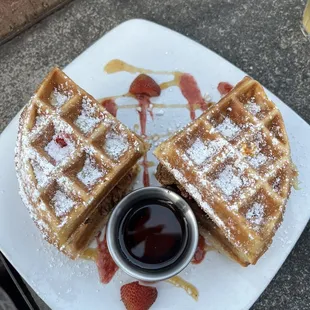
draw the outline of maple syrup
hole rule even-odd
[[[181,213],[170,201],[162,199],[145,199],[140,201],[130,209],[124,217],[120,225],[119,238],[121,249],[128,260],[138,267],[154,270],[166,267],[174,263],[182,254],[186,246],[187,242],[188,231],[187,224]]]

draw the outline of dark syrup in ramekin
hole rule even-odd
[[[184,218],[181,213],[170,201],[162,199],[144,199],[132,206],[124,217],[121,222],[119,233],[119,239],[121,247],[123,253],[130,262],[142,268],[153,269],[157,269],[165,267],[174,263],[181,255],[186,245],[188,233],[187,225]]]

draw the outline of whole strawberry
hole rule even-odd
[[[122,286],[121,289],[121,298],[127,310],[148,310],[156,300],[158,293],[156,288],[154,287],[140,285],[138,281],[132,282]]]

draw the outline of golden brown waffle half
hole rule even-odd
[[[155,175],[157,179],[162,185],[167,186],[178,193],[183,196],[191,207],[196,217],[198,224],[199,229],[199,233],[205,237],[208,242],[212,243],[212,246],[220,252],[226,255],[239,263],[244,266],[247,266],[249,263],[240,260],[238,256],[235,253],[235,248],[229,242],[222,231],[198,205],[174,177],[162,164],[159,164]]]
[[[227,244],[242,265],[255,264],[259,258],[267,249],[277,228],[281,222],[292,184],[296,176],[296,172],[291,161],[289,144],[282,117],[279,111],[267,97],[261,85],[250,77],[245,77],[233,90],[212,107],[193,122],[160,145],[154,152],[159,161],[189,195],[194,198],[203,211],[208,215],[215,225],[218,234],[225,236]]]
[[[235,253],[235,250],[229,242],[221,230],[210,218],[198,205],[173,176],[162,164],[159,164],[155,175],[157,179],[162,185],[166,186],[181,195],[185,199],[192,209],[196,217],[199,229],[199,233],[207,239],[207,242],[212,243],[212,245],[215,249],[241,264],[246,267],[249,263],[242,262]]]
[[[93,218],[98,210],[99,205],[118,183],[133,167],[141,156],[145,154],[148,147],[140,138],[112,116],[91,96],[78,86],[58,68],[54,68],[43,81],[30,101],[24,109],[20,118],[19,130],[16,151],[16,167],[22,199],[27,206],[34,220],[46,239],[73,258],[77,256],[80,249],[89,242],[96,225],[91,226],[84,237],[83,244],[75,247],[75,237],[86,219]]]

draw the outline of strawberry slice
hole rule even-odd
[[[150,308],[157,298],[158,293],[156,288],[154,287],[140,285],[138,281],[132,282],[122,286],[121,289],[121,298],[127,310],[147,310]]]
[[[62,148],[67,146],[67,145],[66,141],[62,138],[61,137],[57,137],[55,140],[58,145]]]
[[[160,86],[149,76],[145,74],[140,74],[132,83],[130,87],[129,92],[134,95],[145,95],[151,97],[155,97],[160,95],[161,91]]]
[[[107,245],[106,236],[104,236],[104,240],[100,241],[100,234],[96,237],[98,252],[97,260],[96,262],[98,269],[100,280],[102,283],[107,284],[111,281],[118,269],[118,267],[115,263],[111,256]]]

